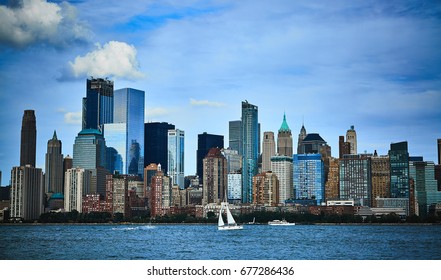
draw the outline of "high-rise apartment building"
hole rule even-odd
[[[241,120],[237,120],[235,121],[230,121],[229,124],[229,147],[230,149],[238,151],[239,155],[242,155],[242,147],[243,149],[242,140],[242,122]]]
[[[22,219],[26,221],[33,221],[39,218],[44,210],[44,190],[43,173],[40,168],[35,168],[29,164],[25,166],[13,167],[11,173],[11,194],[10,198],[11,202],[11,219]]]
[[[277,141],[277,154],[281,156],[287,156],[292,157],[293,155],[293,143],[292,134],[286,120],[286,116],[284,113],[283,121],[281,126],[278,132]]]
[[[150,122],[144,124],[144,166],[147,166],[152,163],[161,164],[162,169],[165,175],[167,173],[168,169],[168,130],[172,130],[175,129],[175,125],[164,122]]]
[[[324,201],[325,192],[324,189],[325,184],[324,177],[324,164],[320,154],[293,154],[293,180],[294,190],[296,195],[296,199],[301,199],[316,200],[316,204],[319,205]]]
[[[271,171],[271,157],[275,155],[275,144],[274,133],[272,132],[264,132],[263,136],[262,147],[262,172]]]
[[[372,201],[371,203],[372,207],[378,207],[376,198],[388,198],[390,195],[390,169],[389,156],[378,156],[375,152],[373,157],[371,157],[372,189]]]
[[[253,192],[252,190],[253,197],[252,202],[254,205],[275,206],[279,206],[279,181],[276,175],[273,172],[269,171],[258,174],[253,177]]]
[[[128,189],[129,175],[107,175],[106,180],[107,190],[112,189],[112,208],[113,214],[120,213],[126,218],[131,218],[131,211],[129,203]]]
[[[221,150],[221,151],[224,157],[226,158],[227,162],[227,173],[234,173],[241,172],[242,168],[242,156],[237,153],[239,152],[230,148],[225,149],[225,148]]]
[[[228,201],[231,202],[239,202],[241,201],[242,193],[241,188],[242,190],[242,174],[239,172],[235,173],[229,173],[227,176],[227,191]]]
[[[340,159],[336,158],[330,158],[329,161],[329,166],[327,179],[325,182],[325,199],[326,201],[331,200],[339,200],[340,183],[339,180],[339,169]]]
[[[45,165],[45,193],[64,193],[63,180],[63,162],[62,145],[61,141],[57,139],[56,131],[54,131],[53,137],[48,141]]]
[[[224,146],[224,136],[220,135],[209,134],[205,132],[201,134],[198,134],[198,144],[196,158],[196,173],[199,177],[200,182],[203,182],[204,175],[203,164],[203,160],[207,155],[211,148],[217,148],[222,149]]]
[[[86,86],[86,95],[83,99],[82,106],[83,104],[82,113],[82,129],[97,129],[102,131],[103,125],[104,124],[113,122],[114,102],[113,89],[114,85],[113,81],[105,79],[99,78],[93,78],[87,79]]]
[[[144,168],[144,178],[143,176],[144,182],[144,197],[148,199],[149,200],[150,199],[151,189],[152,177],[155,176],[158,170],[161,170],[161,164],[156,164],[152,163],[150,164]]]
[[[179,185],[180,189],[185,189],[184,180],[184,141],[185,135],[184,130],[174,129],[168,131],[168,175],[172,180],[172,185]]]
[[[34,110],[25,110],[22,120],[20,150],[20,166],[30,165],[34,167],[36,166],[36,119]]]
[[[242,195],[242,203],[252,203],[253,178],[257,173],[258,169],[259,147],[259,134],[258,111],[258,107],[245,101],[246,102],[242,102],[242,116],[241,120],[242,124],[242,142],[243,162],[242,176],[243,180]]]
[[[350,154],[357,154],[357,137],[356,132],[353,125],[352,127],[351,125],[350,129],[347,130],[346,137],[346,141],[350,143]]]
[[[211,148],[206,156],[203,160],[203,171],[204,175],[203,184],[203,204],[216,203],[221,203],[225,199],[227,183],[227,163],[226,159],[222,154],[220,148]]]
[[[64,208],[66,212],[71,212],[73,209],[81,213],[82,211],[82,201],[83,197],[90,192],[90,185],[92,178],[92,171],[80,168],[73,168],[66,170],[65,174],[64,193]]]
[[[155,176],[152,177],[151,186],[151,199],[149,199],[149,206],[151,213],[151,217],[162,216],[168,213],[171,203],[171,191],[172,187],[171,182],[171,177],[165,176],[163,172],[158,167],[158,171]]]
[[[340,199],[345,200],[353,199],[356,206],[366,206],[371,207],[372,198],[371,197],[372,193],[371,166],[371,155],[366,155],[344,155],[342,159],[340,159]]]
[[[98,193],[105,197],[106,189],[106,174],[109,172],[105,169],[106,161],[106,144],[103,135],[99,130],[93,129],[84,129],[78,133],[73,146],[73,167],[87,169],[92,171],[92,182],[90,188],[90,193]]]
[[[293,187],[293,160],[292,156],[278,155],[271,157],[271,170],[277,177],[279,181],[279,203],[284,205],[286,200],[294,198]]]

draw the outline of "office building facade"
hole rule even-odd
[[[321,154],[293,154],[293,182],[296,199],[305,200],[316,200],[316,204],[319,205],[324,201],[324,194],[325,196],[324,187],[324,164],[321,158]]]
[[[112,81],[106,79],[98,78],[92,78],[86,80],[86,97],[83,98],[82,106],[82,129],[96,129],[102,131],[104,124],[113,122],[114,103],[113,94],[113,89],[114,85]]]
[[[262,172],[271,171],[271,159],[275,154],[275,148],[276,150],[275,144],[274,133],[272,132],[264,132],[263,136],[262,147]]]
[[[34,110],[25,110],[23,115],[22,122],[21,132],[20,153],[20,166],[24,166],[29,165],[35,167],[36,159],[36,133],[37,135],[36,126],[36,119]]]
[[[53,138],[48,141],[45,165],[45,193],[64,193],[63,180],[63,162],[62,145],[61,141],[57,139],[56,133],[54,130]]]
[[[203,164],[203,160],[207,155],[211,148],[217,148],[221,149],[224,148],[224,136],[220,135],[209,134],[205,132],[201,134],[198,134],[198,143],[196,155],[196,173],[199,177],[200,182],[203,182],[204,174]]]
[[[286,116],[284,113],[283,120],[283,121],[277,135],[277,154],[280,156],[285,156],[292,157],[293,155],[293,143],[292,134],[290,129],[286,120]]]
[[[242,183],[243,183],[242,190],[242,203],[252,203],[253,195],[253,177],[257,175],[258,169],[259,147],[259,134],[258,111],[258,107],[245,101],[246,102],[242,102],[242,150],[243,154]]]
[[[179,189],[184,189],[185,185],[184,184],[184,142],[185,134],[183,130],[176,129],[168,131],[168,175],[172,180],[172,185],[179,185]]]
[[[284,205],[286,200],[294,198],[293,187],[293,157],[279,155],[271,157],[271,170],[277,177],[279,181],[279,203]]]
[[[160,164],[164,173],[167,174],[168,170],[168,131],[175,129],[175,125],[164,122],[150,122],[144,124],[144,166],[147,166],[152,163],[156,164]]]
[[[92,171],[80,168],[73,168],[66,170],[65,174],[64,191],[64,208],[66,212],[70,212],[75,210],[81,213],[83,208],[82,201],[84,196],[90,192],[90,186],[92,179]]]
[[[242,140],[243,140],[242,135],[242,122],[241,120],[237,120],[235,121],[230,121],[229,124],[229,147],[230,149],[238,151],[239,155],[242,155],[242,147],[243,149]]]
[[[354,154],[353,155],[357,154],[357,135],[353,125],[347,130],[346,137],[346,142],[350,143],[350,154]]]
[[[355,206],[364,206],[371,207],[372,200],[371,195],[372,195],[371,164],[371,155],[344,155],[342,159],[340,159],[340,199],[345,200],[354,200]]]

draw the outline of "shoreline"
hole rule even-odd
[[[125,223],[0,223],[0,226],[45,226],[56,225],[60,226],[77,225],[86,225],[95,226],[100,225],[107,226],[111,225],[118,226],[126,225],[141,226],[149,226],[174,225],[178,226],[187,225],[191,225],[212,226],[217,224],[215,223],[132,223],[129,222]],[[441,223],[296,223],[296,226],[300,225],[302,226],[306,225],[311,226],[346,226],[344,225],[353,226],[441,226]],[[263,226],[268,225],[265,223],[259,224],[243,224],[247,226]]]

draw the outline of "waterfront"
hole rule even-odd
[[[272,227],[265,225],[245,225],[244,230],[220,232],[215,225],[126,225],[105,224],[101,225],[34,225],[0,226],[0,259],[7,260],[210,260],[441,260],[441,226],[411,225],[298,225],[292,227]]]

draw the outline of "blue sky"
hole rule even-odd
[[[436,139],[441,137],[441,1],[219,1],[62,1],[24,0],[20,1],[0,1],[0,122],[2,134],[0,141],[0,169],[3,173],[2,185],[8,184],[11,167],[19,164],[19,145],[22,114],[25,109],[35,109],[37,121],[37,166],[43,169],[47,143],[55,130],[63,145],[63,155],[72,155],[73,142],[81,127],[81,98],[85,96],[86,77],[108,77],[114,80],[115,89],[130,87],[146,91],[146,121],[166,121],[185,131],[185,175],[194,174],[196,169],[197,134],[205,132],[224,135],[228,144],[228,121],[240,119],[241,101],[246,100],[258,106],[262,132],[279,130],[285,111],[295,144],[303,121],[308,133],[318,133],[331,145],[333,157],[338,155],[338,138],[353,124],[357,132],[359,152],[386,154],[392,142],[408,141],[410,154],[424,156],[425,160],[436,161]]]

